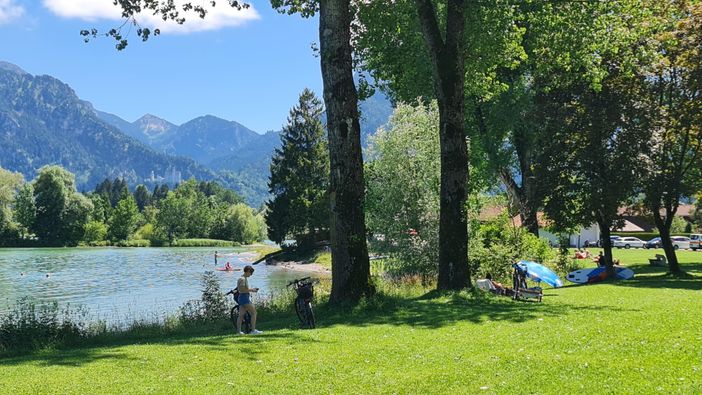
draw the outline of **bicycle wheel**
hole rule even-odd
[[[230,311],[230,319],[235,329],[236,329],[237,325],[237,321],[239,312],[239,305],[232,307]]]
[[[252,329],[251,316],[249,312],[246,312],[244,317],[242,323],[241,329],[243,333],[250,333]],[[237,328],[237,323],[239,312],[239,307],[238,305],[231,308],[230,315],[230,319],[236,331]]]
[[[306,318],[307,323],[307,327],[310,329],[314,329],[315,327],[315,319],[313,311],[311,302],[308,301],[304,303],[304,311]]]
[[[305,326],[307,321],[306,319],[305,310],[304,304],[305,304],[304,300],[301,298],[297,298],[295,301],[295,310],[299,320],[302,326]]]
[[[242,331],[247,334],[251,332],[252,330],[251,316],[249,312],[246,312],[244,318],[242,322]]]

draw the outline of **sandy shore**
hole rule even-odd
[[[278,261],[273,258],[271,258],[266,261],[261,263],[270,266],[274,266],[288,270],[317,274],[324,274],[331,275],[331,270],[317,263],[309,263],[294,261]],[[235,256],[242,261],[248,263],[252,263],[259,258],[259,254],[253,251],[247,252],[235,253]]]
[[[330,270],[319,264],[315,263],[304,263],[293,261],[274,261],[265,264],[272,266],[274,266],[289,270],[317,274],[331,274],[331,270]]]

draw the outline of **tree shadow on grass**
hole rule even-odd
[[[229,321],[183,325],[169,330],[157,326],[141,328],[121,333],[111,333],[87,339],[81,343],[60,345],[51,350],[31,352],[7,358],[0,358],[0,366],[19,365],[35,362],[41,366],[79,366],[104,360],[131,360],[134,354],[119,349],[124,346],[143,345],[160,345],[173,346],[196,345],[212,351],[239,350],[250,360],[259,360],[260,356],[283,344],[292,346],[321,341],[311,332],[299,330],[299,323],[293,311],[268,311],[262,309],[260,326],[266,333],[258,336],[236,336],[232,325]],[[549,303],[549,299],[557,294],[558,290],[547,290],[542,303],[518,301],[479,292],[440,293],[432,292],[419,297],[411,297],[380,293],[374,297],[363,300],[359,305],[351,307],[331,306],[325,303],[315,307],[318,327],[392,325],[435,329],[461,322],[484,323],[490,321],[504,321],[518,323],[541,318],[561,316],[580,311],[600,310],[601,306],[589,305],[572,305],[564,303]],[[608,310],[625,311],[635,311],[611,306]]]
[[[438,296],[433,292],[428,295],[416,298],[410,298],[380,295],[367,305],[346,310],[324,311],[329,315],[320,320],[325,326],[338,325],[366,326],[375,325],[388,325],[411,326],[434,329],[464,321],[478,324],[490,321],[505,321],[519,323],[545,317],[560,316],[583,310],[589,311],[598,309],[602,306],[559,304],[549,304],[547,294],[542,303],[523,301],[514,301],[508,298],[464,292]],[[609,308],[618,311],[633,311],[617,307]]]
[[[248,359],[257,360],[259,355],[268,351],[267,344],[273,340],[279,345],[281,340],[289,345],[318,340],[306,338],[300,340],[301,332],[283,330],[296,327],[290,325],[292,318],[297,319],[292,312],[272,312],[265,329],[274,329],[258,336],[237,336],[232,325],[228,320],[212,323],[191,323],[167,330],[156,324],[122,332],[108,333],[82,340],[80,343],[74,342],[56,345],[52,348],[40,350],[28,351],[17,350],[14,354],[0,355],[0,366],[21,365],[34,362],[40,366],[80,366],[104,360],[140,360],[119,348],[127,346],[150,345],[176,346],[191,345],[204,347],[207,351],[231,350],[233,341],[237,343],[238,349],[242,350]]]
[[[618,281],[614,284],[618,286],[641,288],[654,288],[659,289],[664,288],[673,289],[702,290],[702,264],[682,264],[681,269],[685,272],[680,275],[672,275],[668,273],[668,268],[649,265],[633,265],[627,267],[633,270],[636,274],[633,279],[624,281]]]

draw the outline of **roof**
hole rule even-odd
[[[478,220],[483,222],[492,220],[496,218],[502,214],[507,208],[506,206],[496,205],[491,206],[487,206],[482,208],[478,216]],[[543,212],[537,212],[537,217],[540,228],[546,228],[549,224],[548,220]],[[522,224],[520,215],[517,215],[512,218],[512,220],[515,226],[521,227]]]
[[[646,217],[638,216],[623,216],[624,226],[615,230],[625,232],[650,232],[654,230],[654,225],[647,220]]]
[[[618,209],[618,213],[624,221],[624,226],[615,230],[623,232],[651,232],[655,230],[655,226],[652,221],[648,216],[643,215],[640,211],[630,207],[623,206]],[[497,218],[503,211],[507,209],[506,206],[497,205],[482,207],[478,219],[481,221],[488,221]],[[675,214],[690,221],[695,211],[695,206],[688,204],[681,204]],[[549,226],[549,221],[543,212],[539,211],[537,216],[540,229]],[[516,215],[512,220],[516,226],[521,226],[522,224],[520,215]]]

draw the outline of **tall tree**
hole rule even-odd
[[[181,214],[188,210],[187,203],[184,199],[178,198],[174,192],[168,192],[167,197],[161,200],[159,206],[159,210],[156,215],[157,226],[162,229],[170,242],[184,235],[186,231],[186,224]]]
[[[353,17],[350,0],[271,0],[271,4],[281,12],[299,13],[306,18],[319,13],[320,58],[324,90],[324,98],[327,114],[327,128],[330,159],[330,186],[329,190],[331,206],[330,233],[332,252],[332,292],[329,301],[336,303],[355,300],[374,291],[370,278],[370,265],[368,255],[364,209],[364,182],[358,106],[358,93],[354,84],[351,39],[351,25]]]
[[[269,209],[265,216],[271,240],[280,242],[289,235],[297,238],[298,247],[316,241],[318,233],[324,236],[329,227],[329,198],[328,193],[329,155],[323,127],[320,119],[323,112],[322,104],[310,89],[305,89],[300,95],[298,104],[290,110],[288,121],[281,134],[281,147],[276,149],[270,165],[269,191],[273,197],[268,204]]]
[[[91,220],[103,223],[107,223],[109,219],[112,208],[109,202],[109,200],[105,195],[96,193],[88,194],[88,197],[91,201],[93,205],[93,210],[91,214]]]
[[[320,54],[324,91],[324,97],[327,113],[327,127],[330,157],[330,190],[331,212],[330,227],[332,250],[332,290],[330,301],[334,303],[357,300],[364,295],[373,291],[370,275],[370,266],[367,247],[364,211],[364,185],[357,92],[353,79],[351,36],[352,13],[350,0],[271,0],[272,5],[283,12],[293,13],[299,12],[307,18],[319,11]],[[190,11],[203,18],[208,12],[204,6],[187,3],[179,8],[173,1],[141,0],[117,0],[125,18],[132,21],[141,11],[159,15],[165,20],[171,19],[183,24],[186,18],[181,14]],[[117,28],[107,33],[117,41],[117,49],[124,49],[128,43]],[[136,35],[145,40],[159,31],[139,28]],[[97,37],[98,31],[93,29],[80,32],[85,38]],[[237,8],[249,6],[236,0],[229,0],[230,5]]]
[[[15,220],[20,226],[22,234],[21,236],[26,236],[33,227],[36,216],[36,207],[34,193],[34,189],[31,183],[25,183],[20,189],[17,194],[14,205],[14,210],[13,215]]]
[[[373,234],[382,235],[375,244],[379,251],[392,257],[387,263],[389,270],[402,274],[421,275],[423,279],[435,279],[438,269],[439,194],[440,176],[439,133],[439,111],[435,100],[430,103],[413,106],[400,103],[395,110],[386,130],[382,128],[369,139],[366,168],[367,197],[366,210],[369,228]]]
[[[94,191],[95,194],[103,196],[108,202],[110,199],[112,188],[112,182],[109,178],[105,178],[100,184],[96,185],[96,187]]]
[[[167,197],[169,191],[169,187],[165,184],[161,185],[156,184],[153,191],[152,196],[152,203],[156,203],[163,199]]]
[[[652,42],[659,54],[659,60],[650,67],[646,81],[649,89],[649,100],[645,101],[649,110],[657,116],[651,119],[650,129],[653,135],[650,155],[646,159],[646,175],[641,178],[647,209],[651,212],[661,237],[661,243],[666,255],[670,272],[679,275],[681,271],[674,247],[670,238],[673,224],[681,199],[692,197],[702,186],[702,50],[700,46],[702,39],[702,5],[684,2],[677,3],[668,15],[664,15],[667,26]]]
[[[131,195],[127,195],[126,197],[119,201],[110,216],[108,231],[108,237],[112,240],[126,240],[135,231],[139,216],[139,212],[137,204],[135,200]]]
[[[467,4],[468,0],[447,0],[444,23],[445,30],[442,34],[435,7],[431,0],[416,0],[417,10],[425,41],[431,55],[436,95],[439,104],[440,124],[441,169],[439,240],[439,268],[437,288],[442,289],[458,289],[470,286],[469,268],[467,258],[468,232],[466,207],[468,176],[468,159],[467,134],[465,128],[464,80],[465,76],[463,52]]]
[[[151,195],[147,188],[141,184],[136,187],[134,194],[134,198],[136,202],[138,208],[140,212],[144,210],[145,207],[151,204]]]
[[[620,59],[628,54],[623,51],[603,60],[608,67],[607,74],[598,88],[594,88],[586,81],[580,80],[550,93],[544,100],[544,123],[549,132],[545,154],[551,160],[539,162],[538,170],[545,198],[545,212],[557,225],[564,229],[579,225],[598,224],[605,252],[605,264],[610,275],[614,274],[610,231],[620,218],[619,207],[632,196],[637,178],[641,176],[640,157],[645,152],[648,139],[646,128],[639,121],[643,115],[636,100],[642,95],[643,76],[630,73],[619,68]]]
[[[352,18],[350,0],[320,0],[319,7],[320,56],[327,116],[327,127],[330,158],[330,185],[329,189],[331,206],[330,232],[332,249],[332,291],[330,302],[339,303],[349,300],[354,301],[374,290],[370,280],[370,265],[367,247],[364,208],[364,181],[357,93],[353,79],[353,73],[351,39],[351,24]]]
[[[214,210],[216,203],[214,197],[208,197],[200,191],[198,183],[192,178],[180,184],[173,192],[176,197],[183,202],[183,206],[184,210],[179,214],[184,224],[184,236],[194,238],[204,238],[209,237],[212,227],[214,219]]]
[[[465,210],[467,192],[476,184],[469,180],[468,159],[468,132],[473,129],[472,112],[466,112],[473,100],[466,102],[465,96],[487,95],[493,89],[496,65],[514,63],[523,53],[514,43],[520,34],[513,24],[510,4],[501,4],[497,7],[462,1],[445,1],[437,2],[409,0],[393,1],[377,1],[358,3],[358,28],[354,37],[359,50],[359,63],[363,69],[370,70],[375,80],[398,101],[413,102],[419,97],[438,99],[441,117],[440,138],[442,171],[439,264],[439,288],[461,288],[469,285],[467,257],[467,216]]]
[[[60,166],[45,166],[40,169],[37,177],[34,181],[34,187],[36,210],[36,217],[32,231],[36,234],[43,243],[51,245],[58,245],[75,244],[82,239],[85,225],[88,221],[90,213],[93,207],[91,202],[81,194],[76,191],[74,175]]]
[[[0,234],[4,233],[5,229],[10,227],[11,221],[13,216],[12,214],[11,207],[15,199],[16,192],[21,186],[24,180],[22,174],[9,171],[0,167]]]
[[[110,203],[113,208],[117,206],[118,202],[124,198],[125,196],[129,194],[128,187],[126,180],[122,178],[116,178],[113,182],[111,186],[110,195]]]

